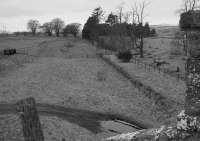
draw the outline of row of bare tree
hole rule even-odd
[[[37,30],[40,29],[44,32],[49,36],[52,36],[54,32],[56,36],[59,37],[61,33],[65,36],[68,36],[66,35],[71,34],[76,37],[80,31],[81,24],[77,23],[72,23],[65,26],[65,24],[63,20],[59,18],[56,18],[52,20],[52,21],[44,23],[43,25],[40,24],[38,20],[32,20],[32,19],[28,21],[27,26],[27,28],[31,31],[33,35],[36,35]]]

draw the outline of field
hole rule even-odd
[[[125,37],[121,38],[117,36],[110,37],[102,36],[100,41],[100,45],[108,49],[117,50],[130,49],[135,56],[133,57],[136,57],[141,61],[147,64],[155,65],[155,59],[156,61],[165,62],[160,66],[158,67],[168,70],[175,75],[179,75],[184,76],[185,72],[185,64],[184,66],[187,57],[186,57],[184,52],[183,49],[183,42],[181,39],[177,39],[176,36],[177,33],[181,33],[178,27],[176,26],[152,26],[152,28],[155,28],[157,32],[157,36],[153,37],[144,38],[144,58],[140,58],[139,55],[139,49],[132,48],[132,43],[129,37]],[[177,72],[177,67],[179,70],[179,72]]]
[[[174,124],[177,112],[181,109],[184,102],[185,85],[183,81],[179,81],[171,77],[165,77],[161,74],[155,72],[147,71],[143,68],[133,63],[121,63],[119,60],[111,58],[116,64],[123,68],[135,79],[159,93],[164,99],[158,99],[158,97],[151,97],[141,89],[135,86],[117,70],[100,58],[97,54],[100,50],[86,41],[80,39],[68,38],[24,37],[0,37],[0,50],[4,49],[13,48],[17,48],[17,54],[10,56],[6,56],[0,54],[0,131],[0,140],[5,140],[14,141],[23,140],[23,136],[19,116],[12,113],[7,113],[4,106],[15,103],[19,100],[30,96],[35,98],[38,105],[47,105],[47,110],[51,111],[49,105],[62,106],[66,112],[62,117],[58,114],[50,115],[41,112],[40,117],[44,134],[47,141],[59,141],[63,140],[76,141],[100,140],[102,138],[109,137],[118,133],[112,132],[106,127],[100,124],[101,121],[119,118],[130,123],[138,123],[147,127],[157,127],[163,124]],[[173,70],[180,66],[180,73],[184,73],[184,63],[185,59],[183,55],[171,56],[172,43],[172,39],[160,38],[149,38],[145,40],[145,58],[139,60],[149,64],[153,63],[154,58],[159,58],[169,63],[161,67]],[[163,33],[162,36],[167,35],[173,35],[173,32],[168,33],[166,29],[162,30],[160,28],[159,33]],[[159,100],[164,101],[163,105],[158,104]]]
[[[113,68],[96,56],[97,51],[96,48],[89,44],[88,42],[77,39],[69,38],[66,39],[62,38],[58,39],[54,38],[51,39],[47,38],[25,38],[21,39],[17,38],[4,38],[0,44],[0,49],[9,48],[17,48],[17,54],[12,56],[5,56],[1,55],[0,68],[0,102],[6,104],[14,103],[20,99],[32,96],[36,99],[37,103],[58,105],[76,110],[81,110],[106,114],[112,114],[132,122],[136,121],[150,127],[157,127],[164,123],[171,123],[175,117],[172,115],[162,114],[165,112],[157,106],[154,100],[147,97],[135,87],[125,78]],[[67,118],[61,118],[54,116],[40,115],[45,138],[48,141],[62,140],[62,138],[71,141],[78,140],[83,141],[94,140],[98,140],[103,137],[108,137],[117,134],[100,127],[100,130],[92,131],[88,126],[94,126],[89,124],[90,120],[77,118],[77,121],[70,122]],[[5,140],[23,140],[19,117],[12,114],[0,115],[0,136]]]
[[[171,71],[172,72],[176,73],[177,67],[179,67],[180,71],[179,73],[182,75],[186,74],[185,73],[185,65],[186,57],[184,56],[183,47],[180,48],[173,45],[173,43],[172,43],[174,39],[170,39],[166,38],[165,39],[161,38],[154,39],[150,38],[146,38],[148,39],[145,39],[144,54],[144,58],[139,60],[149,64],[153,64],[155,59],[157,59],[161,60],[165,62],[166,63],[162,65],[161,68],[165,68]]]

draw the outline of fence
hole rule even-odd
[[[177,78],[178,81],[185,81],[185,75],[178,73],[174,72],[176,71],[171,71],[168,69],[159,67],[155,65],[150,64],[143,62],[135,57],[134,56],[131,60],[131,62],[135,63],[135,64],[139,66],[137,67],[142,67],[147,71],[155,71],[162,75],[167,77],[168,76]],[[99,53],[106,55],[111,55],[116,54],[116,52],[110,51],[103,49],[99,49]]]
[[[140,68],[140,66],[144,68],[146,69],[144,70],[151,71],[156,71],[160,74],[161,74],[165,76],[169,76],[177,78],[178,81],[185,81],[185,75],[178,73],[177,73],[174,71],[172,71],[168,69],[159,67],[155,65],[145,63],[141,61],[135,57],[136,58],[132,58],[132,62],[139,66]],[[102,48],[100,49],[104,51],[102,52],[106,52],[103,54],[108,55],[110,55],[114,53],[114,54],[117,53],[113,51],[109,51],[100,47],[102,45],[98,43],[97,48]],[[174,37],[170,36],[168,37],[149,37],[149,39],[156,39],[160,38],[163,39],[161,38],[166,39],[185,39],[180,37]]]
[[[153,88],[144,84],[135,78],[133,77],[126,71],[121,67],[118,65],[117,65],[108,58],[101,54],[98,54],[98,56],[108,64],[110,65],[117,71],[130,81],[139,91],[143,92],[143,94],[149,98],[154,100],[155,104],[159,106],[158,107],[162,109],[162,112],[166,114],[166,113],[175,112],[170,110],[174,108],[172,107],[183,106],[183,104],[182,103],[178,101],[174,101],[173,99],[167,99],[167,98],[163,96],[164,95],[158,92]]]
[[[161,68],[155,65],[145,63],[141,61],[135,57],[136,58],[132,58],[132,62],[139,66],[140,67],[146,68],[144,69],[147,71],[156,71],[164,76],[169,76],[177,78],[177,80],[185,81],[185,76],[179,73],[174,73],[176,72],[170,71],[171,70],[165,68]]]

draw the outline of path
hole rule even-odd
[[[49,116],[55,116],[76,124],[91,131],[92,132],[97,133],[102,132],[102,128],[101,127],[100,122],[104,121],[119,120],[124,120],[121,118],[116,116],[116,115],[101,113],[96,112],[92,111],[83,110],[70,108],[63,107],[58,105],[54,105],[37,103],[37,108],[38,112],[40,115]],[[14,104],[0,104],[0,115],[11,114],[17,114],[16,111],[16,105]],[[139,130],[147,128],[145,125],[140,125],[140,123],[134,122],[130,123],[137,129],[139,129]]]

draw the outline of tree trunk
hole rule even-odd
[[[140,41],[141,39],[140,44],[140,58],[144,58],[143,51],[144,40],[142,36],[141,38]]]
[[[58,36],[59,38],[60,33],[58,30],[56,33],[57,38]]]
[[[48,34],[49,38],[50,37],[52,36],[52,32],[49,31]]]

